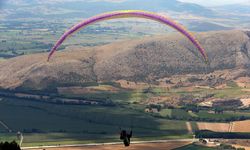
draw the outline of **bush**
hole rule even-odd
[[[5,143],[1,142],[0,145],[0,150],[21,150],[18,144],[14,141],[10,142],[11,143],[7,142],[3,142]]]
[[[250,133],[245,133],[229,132],[215,132],[207,130],[199,130],[201,131],[196,131],[195,134],[196,138],[217,138],[232,139],[250,139]]]

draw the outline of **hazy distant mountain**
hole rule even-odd
[[[211,63],[209,67],[202,61],[201,57],[197,58],[196,55],[200,56],[194,46],[182,36],[174,34],[160,37],[153,37],[140,40],[126,41],[111,44],[103,46],[88,48],[69,48],[65,51],[55,53],[50,62],[46,62],[47,54],[38,54],[22,56],[10,59],[0,63],[0,87],[6,88],[24,86],[34,88],[43,88],[52,84],[57,85],[71,84],[72,85],[79,83],[116,80],[123,79],[134,81],[147,81],[151,79],[159,79],[173,74],[188,73],[204,73],[208,71],[228,69],[237,69],[250,66],[250,32],[236,31],[219,31],[217,32],[210,32],[198,34],[198,38],[208,53]]]
[[[240,13],[237,15],[244,15],[249,14],[250,16],[250,4],[235,4],[231,5],[227,5],[216,7],[218,9],[222,11],[234,13]]]
[[[37,0],[23,0],[18,3],[13,3],[12,1],[6,2],[4,8],[12,10],[12,14],[8,18],[17,18],[23,15],[26,17],[66,17],[89,17],[96,14],[103,12],[124,9],[138,9],[159,12],[171,11],[178,12],[184,12],[202,15],[205,16],[209,16],[214,15],[212,11],[204,7],[195,4],[185,3],[174,0],[128,0],[122,2],[92,1],[65,1],[57,2],[49,1],[49,2]],[[57,14],[55,13],[61,11],[64,10],[64,15]],[[47,10],[51,12],[51,14],[46,14]]]
[[[211,22],[201,21],[190,21],[186,24],[189,28],[189,30],[196,31],[214,31],[227,30],[234,29],[231,27],[227,27],[220,24],[215,23]]]
[[[194,31],[202,31],[221,30],[236,29],[240,28],[249,29],[250,23],[248,18],[250,10],[248,6],[242,5],[229,5],[211,8],[207,8],[196,4],[188,3],[181,2],[177,0],[123,0],[116,2],[97,0],[48,0],[44,1],[40,0],[8,0],[3,3],[2,1],[2,7],[0,10],[0,18],[7,20],[19,19],[22,18],[29,19],[33,21],[37,19],[39,20],[50,21],[66,19],[79,18],[85,18],[105,12],[110,11],[131,9],[151,11],[161,13],[165,13],[175,19],[186,25]]]

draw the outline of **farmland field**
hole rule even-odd
[[[232,132],[250,132],[250,120],[246,120],[248,121],[243,121],[233,122],[232,128]]]
[[[0,117],[13,131],[13,133],[2,133],[1,140],[16,139],[15,134],[18,130],[24,133],[24,145],[30,145],[35,144],[39,141],[45,143],[62,143],[66,141],[66,143],[81,143],[82,139],[86,142],[103,141],[113,141],[117,139],[120,127],[129,129],[132,125],[134,129],[135,138],[141,139],[172,138],[185,138],[189,137],[185,122],[183,121],[175,121],[155,118],[143,113],[133,110],[128,110],[128,108],[110,107],[88,106],[66,105],[61,105],[21,100],[13,99],[15,100],[9,99],[0,102]]]
[[[0,103],[0,120],[4,121],[9,128],[14,131],[8,134],[0,125],[1,140],[6,140],[17,139],[15,134],[18,130],[24,133],[24,145],[39,145],[41,142],[45,144],[75,144],[93,142],[102,142],[119,141],[118,137],[120,127],[127,129],[134,128],[134,139],[141,140],[159,139],[188,138],[192,137],[192,132],[198,129],[209,129],[214,130],[212,125],[208,125],[208,128],[196,123],[196,121],[201,122],[228,122],[232,119],[238,119],[242,117],[250,117],[249,109],[233,111],[226,110],[221,114],[215,113],[211,113],[212,108],[202,109],[198,112],[187,111],[185,107],[176,106],[175,108],[170,108],[162,107],[159,112],[151,113],[147,113],[143,110],[150,105],[146,103],[155,102],[154,97],[156,97],[156,103],[159,99],[159,104],[165,103],[160,98],[168,96],[177,97],[185,97],[191,94],[181,88],[170,89],[166,92],[165,88],[155,87],[140,90],[124,89],[113,83],[79,87],[65,88],[60,88],[57,96],[61,96],[61,98],[74,98],[97,99],[100,101],[110,101],[115,104],[109,106],[93,105],[79,105],[48,103],[40,101],[29,100],[20,98],[11,98],[3,97]],[[193,95],[201,96],[208,91],[212,94],[216,90],[206,89],[196,89],[194,88],[192,92]],[[189,126],[193,129],[188,131],[187,126],[187,121]],[[92,92],[85,93],[86,89]],[[75,90],[77,93],[70,92]],[[216,129],[216,131],[223,129]],[[173,101],[178,101],[174,99]]]
[[[190,143],[191,142],[184,142],[172,141],[174,142],[158,143],[149,143],[135,144],[131,144],[131,146],[129,148],[131,150],[152,150],[152,149],[156,150],[160,150],[173,149],[184,146]],[[118,144],[117,145],[93,146],[75,147],[67,147],[61,148],[63,147],[57,148],[47,148],[45,149],[52,150],[97,150],[95,149],[102,150],[123,150],[128,149],[128,148],[123,146],[124,145]],[[39,148],[38,150],[40,150]]]
[[[159,113],[161,116],[166,117],[166,116],[174,118],[183,120],[187,120],[193,118],[207,119],[209,122],[209,118],[211,120],[215,120],[223,122],[225,122],[230,119],[236,117],[242,117],[240,116],[250,117],[250,113],[248,112],[234,112],[226,111],[222,114],[218,114],[212,113],[209,112],[204,110],[197,113],[192,112],[188,112],[184,110],[180,109],[162,109]]]
[[[219,114],[209,113],[205,111],[202,111],[196,114],[201,118],[207,118],[216,119],[220,120],[218,119],[223,119],[225,120],[232,117],[246,116],[250,116],[250,113],[234,112],[236,113],[232,112],[228,111],[229,112],[224,112],[223,114]]]
[[[47,20],[42,21],[38,20],[24,20],[4,21],[0,23],[0,30],[1,36],[0,41],[1,45],[0,52],[0,57],[8,58],[26,54],[46,52],[51,49],[57,38],[58,38],[62,35],[64,31],[75,23],[79,21],[79,19],[70,19],[66,22],[63,20],[59,21]],[[93,46],[102,45],[116,41],[127,39],[133,39],[148,36],[157,33],[167,32],[164,26],[151,22],[152,25],[156,25],[159,27],[156,29],[152,28],[148,29],[143,22],[138,25],[136,21],[132,21],[128,23],[122,20],[115,21],[108,21],[103,23],[95,24],[87,28],[72,36],[77,37],[65,41],[65,44],[59,49],[64,49],[70,46]],[[135,27],[141,30],[135,29]]]
[[[212,150],[216,149],[195,145],[199,138],[248,138],[250,131],[250,44],[249,13],[249,8],[239,2],[232,5],[223,2],[216,4],[209,4],[176,0],[172,1],[156,0],[149,3],[136,0],[120,0],[116,2],[112,0],[51,0],[47,1],[35,0],[0,0],[0,124],[0,142],[16,141],[21,147],[36,146],[60,146],[54,150],[61,149],[60,145],[89,144],[98,143],[104,146],[90,147],[82,147],[89,149],[125,149],[120,138],[121,130],[133,131],[132,142],[137,142],[126,149],[155,149],[178,148],[177,150],[195,149],[204,150]],[[107,145],[103,143],[117,142],[118,145]],[[22,145],[19,144],[20,140],[22,134],[24,138]],[[153,143],[165,139],[167,143]],[[75,150],[82,149],[76,146]]]
[[[228,123],[211,123],[201,122],[197,122],[198,129],[201,130],[208,130],[218,132],[229,132],[229,130],[230,124]]]

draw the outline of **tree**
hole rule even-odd
[[[216,115],[217,114],[223,114],[223,110],[224,111],[222,108],[218,107],[217,106],[214,110]]]
[[[7,142],[1,142],[0,145],[0,150],[21,150],[19,145],[14,141],[10,142],[11,143]]]

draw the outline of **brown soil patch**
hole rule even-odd
[[[229,130],[230,124],[228,123],[212,123],[200,122],[198,123],[197,123],[199,131],[200,130],[209,130],[217,132],[228,132]]]
[[[250,92],[250,89],[242,89],[242,91]]]
[[[250,120],[246,120],[248,121],[241,121],[233,122],[232,128],[232,132],[250,132]]]
[[[250,105],[250,98],[245,98],[247,99],[241,99],[241,101],[245,107],[249,107]]]
[[[119,81],[115,81],[120,84],[122,88],[133,89],[144,89],[149,87],[149,84],[140,82],[135,83],[135,82],[128,81],[124,80],[117,80]]]
[[[217,132],[250,132],[250,120],[246,120],[248,121],[239,121],[228,123],[209,123],[201,122],[197,123],[199,130],[209,130]]]
[[[239,148],[244,148],[246,150],[250,150],[250,147],[247,147],[239,145],[233,145],[234,147]]]
[[[119,89],[109,85],[102,85],[100,86],[96,86],[86,87],[87,89],[95,91],[99,91],[114,92],[118,92],[119,90]]]
[[[169,150],[184,146],[188,144],[190,144],[190,142],[168,142],[164,143],[154,143],[136,144],[131,144],[131,146],[127,147],[122,146],[124,145],[112,145],[94,146],[76,147],[69,147],[61,148],[63,147],[57,148],[46,148],[46,150]],[[42,149],[35,149],[38,150],[44,150]]]
[[[250,87],[250,78],[248,77],[241,77],[236,80],[237,85],[241,87],[248,88]]]
[[[110,86],[106,85],[108,86],[104,85],[106,86],[98,86],[82,87],[59,87],[58,90],[59,93],[66,94],[78,95],[85,94],[93,93],[104,92],[104,91],[107,92],[118,92],[120,89]]]
[[[221,142],[223,143],[232,145],[237,148],[245,148],[245,150],[250,150],[250,140],[249,139],[243,140],[239,140],[234,139],[230,140],[225,140]]]
[[[215,89],[224,89],[228,87],[226,84],[223,84],[216,86]]]
[[[58,93],[64,94],[68,94],[79,95],[77,94],[81,95],[80,94],[90,93],[94,93],[94,91],[93,90],[81,87],[62,87],[58,88]]]

